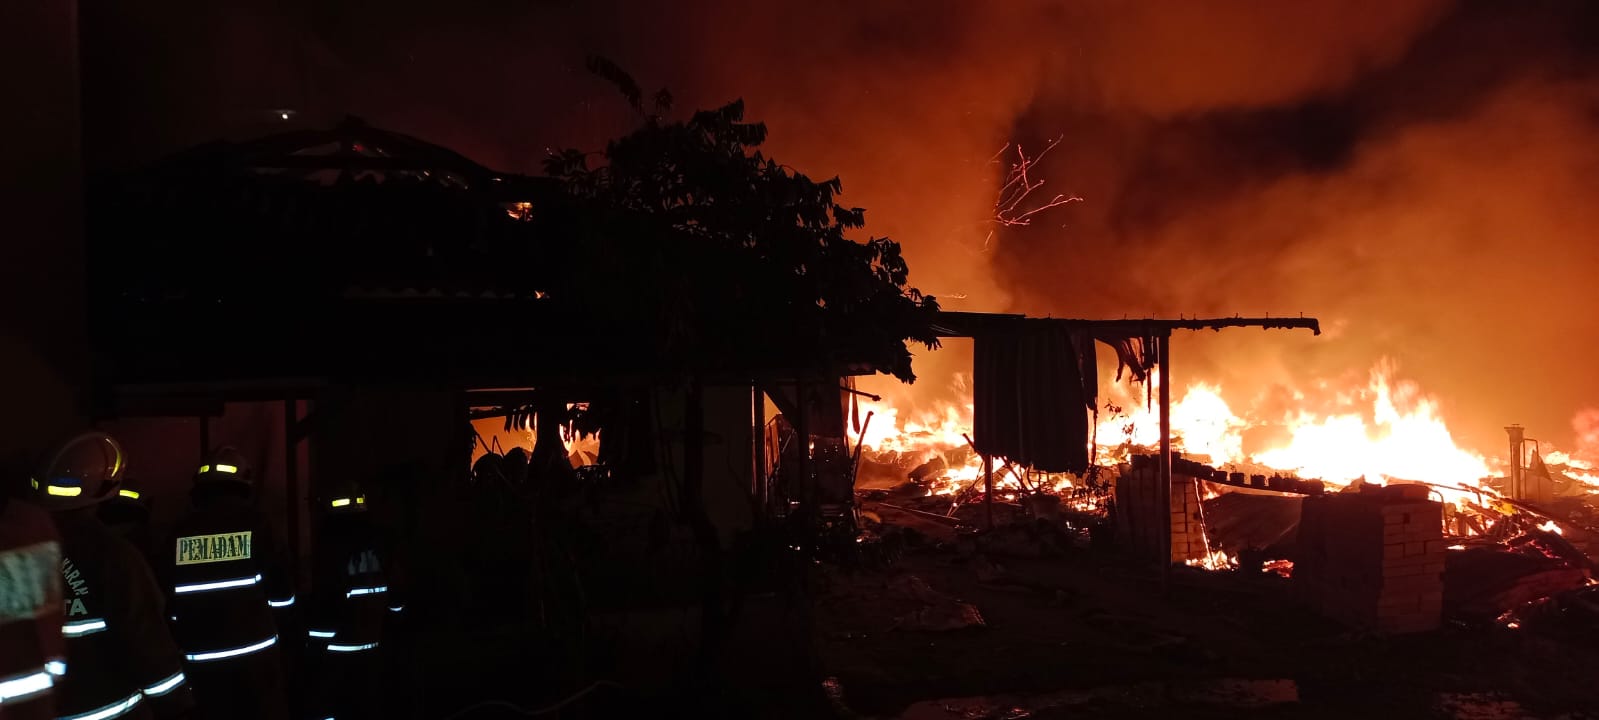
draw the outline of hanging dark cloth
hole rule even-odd
[[[1089,465],[1089,410],[1096,406],[1098,382],[1092,337],[1055,320],[1022,320],[1004,331],[977,337],[974,350],[974,442],[981,454],[1006,458],[1040,471],[1083,473]]]
[[[1154,385],[1148,382],[1152,370],[1158,362],[1158,343],[1161,339],[1151,336],[1100,333],[1095,339],[1112,347],[1117,354],[1118,364],[1115,380],[1120,383],[1125,371],[1130,373],[1134,381],[1144,385],[1146,392],[1146,407],[1152,408]]]
[[[1152,337],[1143,337],[1101,334],[1096,339],[1109,345],[1116,351],[1118,358],[1118,366],[1115,378],[1117,382],[1121,381],[1124,371],[1129,371],[1135,381],[1142,383],[1146,381],[1150,372],[1158,362],[1156,339]]]

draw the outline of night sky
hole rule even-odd
[[[113,3],[83,2],[86,161],[92,173],[123,169],[197,142],[333,122],[347,113],[451,147],[493,168],[535,173],[547,147],[598,148],[636,122],[612,88],[582,70],[588,54],[610,56],[648,88],[670,88],[681,114],[741,97],[771,131],[767,152],[813,176],[841,175],[847,203],[868,208],[868,231],[904,243],[915,283],[950,308],[1079,317],[1304,313],[1322,318],[1325,336],[1250,331],[1178,337],[1175,359],[1180,378],[1218,381],[1235,410],[1271,417],[1294,405],[1330,408],[1382,361],[1435,396],[1457,437],[1486,453],[1498,453],[1505,423],[1523,422],[1531,434],[1571,448],[1584,407],[1599,407],[1599,284],[1599,209],[1591,200],[1599,163],[1599,6],[1592,3],[1303,0],[1299,2],[788,1],[588,2],[373,0]],[[1027,227],[997,228],[990,222],[1001,166],[990,159],[1010,142],[1034,150],[1062,139],[1035,171],[1045,194],[1073,193],[1084,201],[1046,211]],[[936,358],[920,367],[919,399],[937,397],[963,359]]]

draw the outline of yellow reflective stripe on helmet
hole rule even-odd
[[[199,469],[198,473],[203,474],[210,472],[212,466],[208,465],[202,465]]]
[[[78,487],[73,487],[53,485],[49,485],[46,489],[47,493],[52,496],[73,497],[79,496],[82,492],[82,488]]]
[[[119,496],[134,499],[139,499],[142,495],[137,491],[126,489],[119,489]]]
[[[331,507],[344,507],[351,504],[351,500],[348,498],[339,498],[331,501]]]
[[[354,499],[357,504],[365,504],[365,496],[359,496]]]
[[[227,464],[216,464],[215,471],[224,473],[233,474],[238,473],[238,469],[236,466]]]

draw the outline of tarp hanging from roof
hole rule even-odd
[[[1070,330],[1065,324],[1048,320],[1031,320],[1016,323],[1011,331],[977,336],[974,351],[974,442],[980,454],[1003,457],[1045,472],[1084,472],[1089,464],[1089,410],[1096,405],[1098,384],[1092,335]]]

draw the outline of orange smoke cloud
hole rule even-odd
[[[1414,36],[1436,20],[1449,3],[1444,0],[1415,0],[1404,2],[1381,0],[1266,3],[1243,0],[1207,0],[1196,2],[1095,2],[1064,5],[1071,18],[1073,53],[1058,55],[1059,77],[1087,102],[1159,117],[1300,103],[1308,97],[1343,90],[1367,70],[1394,62],[1408,47]]]
[[[1585,4],[1351,0],[1142,2],[782,1],[482,3],[366,2],[289,4],[244,0],[174,11],[157,4],[85,9],[85,104],[97,114],[87,138],[91,168],[144,159],[217,137],[261,134],[260,108],[296,107],[305,123],[328,124],[347,113],[447,145],[491,166],[534,172],[548,147],[596,148],[635,123],[610,88],[581,70],[587,54],[611,56],[648,88],[669,87],[681,113],[740,97],[772,129],[769,154],[813,176],[842,176],[846,203],[867,208],[868,232],[904,243],[914,284],[943,298],[948,308],[1086,317],[1155,314],[1306,312],[1323,317],[1328,336],[1231,333],[1182,337],[1176,358],[1179,381],[1213,380],[1236,408],[1296,402],[1320,378],[1360,380],[1381,356],[1444,400],[1439,411],[1472,446],[1497,452],[1501,424],[1519,422],[1549,437],[1599,394],[1599,379],[1586,369],[1595,324],[1588,274],[1599,259],[1584,238],[1599,225],[1585,198],[1599,154],[1591,145],[1592,61],[1567,28],[1584,26]],[[1033,148],[1066,136],[1039,171],[1048,188],[1086,199],[1001,233],[994,249],[984,247],[999,173],[989,158],[1011,140]],[[960,348],[920,359],[918,392],[947,395],[970,354]]]
[[[1472,5],[1414,39],[1389,68],[1368,68],[1296,103],[1247,111],[1232,109],[1166,118],[1136,117],[1059,98],[1035,106],[1020,125],[1036,136],[1063,131],[1079,140],[1047,169],[1056,176],[1078,173],[1085,202],[1074,206],[1065,227],[1044,238],[1031,227],[1004,237],[997,272],[1015,277],[1016,307],[1079,315],[1307,313],[1319,316],[1330,331],[1323,337],[1232,333],[1178,337],[1178,377],[1215,381],[1234,405],[1312,402],[1294,393],[1329,379],[1334,390],[1385,356],[1442,402],[1439,412],[1465,445],[1497,458],[1506,423],[1524,423],[1533,435],[1570,448],[1569,420],[1599,394],[1599,377],[1588,369],[1599,332],[1591,274],[1599,265],[1599,249],[1585,239],[1599,229],[1599,214],[1587,197],[1599,155],[1591,139],[1599,90],[1592,60],[1571,49],[1560,18],[1579,6],[1544,5],[1528,19],[1501,5]],[[1059,291],[1063,273],[1073,281],[1070,294]]]
[[[1599,462],[1599,409],[1593,408],[1585,408],[1577,413],[1572,420],[1572,429],[1576,435],[1577,453],[1581,458],[1590,463]]]

